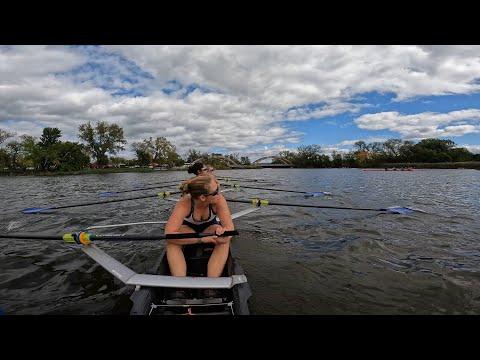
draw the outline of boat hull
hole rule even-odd
[[[251,295],[251,291],[248,283],[239,283],[228,289],[220,289],[210,290],[210,294],[205,293],[206,289],[190,288],[186,289],[154,287],[142,287],[134,291],[130,298],[133,304],[130,314],[136,315],[250,315],[248,301]],[[187,265],[187,276],[198,277],[205,277],[209,258],[213,249],[213,245],[209,244],[184,245],[184,253]],[[244,275],[243,268],[236,262],[231,250],[228,257],[222,276]],[[171,276],[169,268],[165,249],[158,261],[149,273],[153,274]],[[184,296],[179,296],[178,290],[182,291]]]

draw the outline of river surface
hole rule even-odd
[[[246,199],[255,196],[279,202],[382,208],[396,205],[426,210],[402,216],[378,212],[269,206],[233,221],[241,235],[233,239],[232,245],[238,260],[246,272],[253,294],[250,304],[252,314],[480,314],[480,170],[421,170],[410,172],[366,172],[356,169],[262,169],[248,170],[216,171],[217,176],[267,180],[261,186],[306,191],[329,191],[331,196],[305,198],[299,194],[244,189],[224,194],[228,198]],[[13,314],[128,314],[131,304],[129,298],[133,288],[125,286],[87,256],[76,246],[59,241],[15,240],[0,239],[0,313]],[[51,177],[0,177],[0,232],[28,232],[55,235],[81,230],[91,225],[167,220],[174,203],[154,198],[58,210],[50,213],[26,215],[20,212],[23,208],[107,200],[97,196],[100,191],[125,190],[155,182],[186,179],[186,172],[153,172]],[[98,243],[102,249],[140,274],[148,270],[162,251],[163,242],[136,242]],[[130,234],[163,232],[163,225],[143,225],[108,230],[101,233],[123,233]],[[232,213],[248,208],[248,204],[230,203]],[[127,197],[154,193],[155,189],[121,195]]]

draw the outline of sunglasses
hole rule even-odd
[[[206,196],[214,196],[218,195],[219,191],[219,187],[217,187],[217,189],[213,192],[209,194],[204,195]]]

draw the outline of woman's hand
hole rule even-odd
[[[217,245],[217,243],[218,237],[214,235],[214,236],[203,237],[199,239],[201,239],[201,243],[212,243],[216,245]]]
[[[225,228],[219,225],[215,228],[215,234],[219,236],[223,234],[226,230]]]
[[[231,236],[225,237],[221,236],[227,229],[221,226],[219,226],[215,229],[215,233],[219,236],[216,239],[216,243],[219,244],[224,244],[229,243],[232,237]]]
[[[201,240],[202,243],[212,243],[216,245],[224,244],[229,243],[232,237],[231,236],[225,237],[221,236],[227,229],[219,225],[215,229],[215,235],[210,236],[206,237],[202,237]]]

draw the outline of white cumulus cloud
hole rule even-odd
[[[428,112],[406,115],[395,112],[385,112],[363,115],[353,121],[361,128],[369,130],[388,130],[400,133],[404,138],[411,139],[418,139],[434,137],[447,137],[460,136],[471,133],[476,133],[480,132],[480,109],[467,109],[445,113],[438,113]]]

